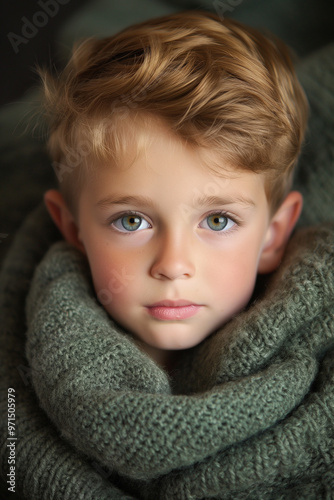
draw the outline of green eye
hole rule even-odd
[[[140,230],[149,228],[150,224],[142,217],[136,214],[130,214],[126,214],[113,221],[112,224],[118,231],[123,232],[134,232]]]
[[[199,227],[213,231],[218,233],[219,232],[224,233],[228,231],[233,228],[237,224],[234,220],[227,216],[227,214],[220,212],[216,213],[212,213],[206,216],[200,223]]]
[[[140,227],[141,223],[141,218],[137,216],[133,215],[128,215],[121,218],[121,223],[124,229],[126,229],[128,231],[134,231],[138,229]]]
[[[215,231],[221,231],[227,226],[229,219],[226,217],[219,214],[212,214],[206,218],[208,227],[211,229]]]

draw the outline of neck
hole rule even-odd
[[[172,372],[179,357],[181,351],[173,350],[165,350],[156,348],[146,344],[142,342],[138,342],[139,347],[159,365],[163,369],[168,373]]]

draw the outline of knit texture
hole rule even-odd
[[[95,299],[86,263],[81,254],[63,242],[53,244],[28,285],[42,249],[36,237],[41,231],[50,244],[56,235],[42,208],[41,209],[32,215],[18,237],[13,259],[8,265],[7,298],[10,289],[17,299],[29,288],[27,307],[27,353],[33,385],[41,405],[53,424],[40,411],[30,388],[21,388],[17,408],[17,426],[20,431],[17,453],[24,490],[29,491],[29,498],[74,498],[74,492],[80,491],[78,498],[132,498],[162,499],[241,498],[324,498],[334,491],[334,277],[333,273],[334,227],[329,224],[299,231],[290,242],[285,259],[277,272],[269,279],[264,291],[248,309],[199,346],[191,350],[172,380],[148,357],[139,350],[129,335],[115,325]],[[4,347],[11,351],[17,345],[19,363],[22,315],[18,315],[16,328],[13,311]],[[53,496],[42,497],[35,492],[54,475],[58,477],[54,484]],[[21,253],[30,257],[24,262],[25,280],[13,280],[14,272],[23,272],[19,257]],[[38,464],[38,475],[29,473]],[[98,475],[99,471],[108,471],[107,477]],[[118,489],[130,492],[128,497]]]
[[[0,410],[1,414],[0,425],[0,471],[6,481],[8,472],[7,427],[7,388],[15,388],[16,400],[15,424],[16,430],[16,491],[27,500],[53,499],[66,500],[78,499],[83,500],[125,500],[133,498],[110,484],[105,473],[94,461],[75,452],[64,440],[60,439],[58,431],[40,409],[31,385],[31,370],[25,356],[25,302],[36,263],[40,260],[52,241],[59,239],[59,234],[52,225],[43,207],[30,215],[18,233],[3,269],[0,280],[0,309],[1,325],[0,348],[1,356],[0,371],[1,391]]]

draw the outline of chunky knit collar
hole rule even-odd
[[[188,352],[173,380],[137,347],[130,336],[113,323],[95,299],[86,264],[81,255],[63,242],[52,245],[35,272],[35,268],[43,254],[41,247],[48,248],[55,237],[42,210],[33,214],[22,231],[5,269],[4,305],[12,291],[10,278],[22,273],[17,314],[22,317],[25,298],[28,291],[26,349],[33,389],[25,393],[16,412],[22,428],[21,453],[31,461],[20,461],[20,474],[24,477],[37,455],[40,474],[54,464],[54,474],[63,474],[62,487],[67,480],[64,465],[71,458],[72,482],[84,483],[82,475],[85,469],[87,491],[99,491],[98,498],[199,499],[205,498],[238,499],[320,498],[324,492],[334,491],[334,350],[334,331],[333,226],[325,225],[297,232],[290,242],[285,258],[278,271],[269,278],[265,292],[245,311],[200,345]],[[25,326],[7,310],[4,318],[12,337],[7,349],[11,354],[24,339]],[[36,451],[36,441],[48,449],[43,459]],[[35,439],[30,441],[23,437],[30,435],[35,429]],[[43,430],[44,439],[37,431],[39,424]],[[35,239],[43,233],[38,246]]]

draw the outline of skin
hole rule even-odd
[[[133,335],[143,349],[161,364],[166,365],[174,351],[188,349],[198,344],[248,305],[258,272],[270,272],[279,264],[284,247],[300,212],[302,196],[294,192],[289,195],[278,212],[272,218],[264,186],[264,176],[255,173],[235,170],[222,162],[222,175],[210,174],[199,152],[186,145],[162,126],[149,129],[150,139],[144,151],[119,166],[104,165],[99,167],[97,174],[84,184],[79,201],[77,220],[71,220],[71,231],[66,229],[66,216],[71,217],[64,204],[59,210],[63,210],[62,223],[57,222],[65,237],[85,253],[89,262],[96,294],[101,303],[113,318]],[[46,196],[46,203],[53,218],[57,221],[51,193]],[[184,300],[191,305],[182,308],[178,302],[163,302],[163,306],[151,307],[159,301],[174,301]]]

